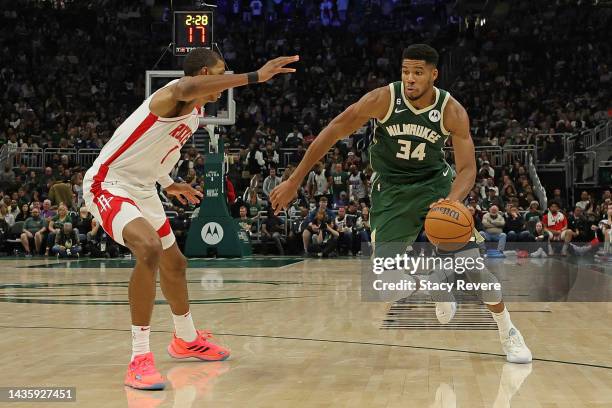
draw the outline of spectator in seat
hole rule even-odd
[[[356,221],[355,229],[359,238],[358,243],[360,251],[363,244],[367,244],[368,252],[370,251],[371,245],[371,229],[369,217],[369,209],[367,206],[362,208],[361,212],[361,216]]]
[[[483,211],[489,211],[492,206],[497,206],[498,209],[505,207],[503,200],[497,195],[497,191],[493,188],[488,188],[487,193],[487,198],[483,199],[481,203],[481,207]]]
[[[254,142],[249,145],[249,150],[246,156],[246,161],[245,165],[246,165],[251,175],[260,174],[262,169],[266,164],[262,152],[259,148]]]
[[[576,202],[576,206],[581,208],[582,210],[586,210],[587,208],[590,204],[591,203],[589,195],[587,191],[581,191],[580,201]]]
[[[307,191],[309,196],[315,198],[315,200],[319,200],[323,196],[329,194],[329,186],[325,169],[322,163],[318,162],[310,173],[307,180]]]
[[[247,207],[243,205],[243,206],[240,207],[239,212],[239,217],[237,220],[240,227],[245,231],[246,231],[249,236],[251,235],[253,224],[254,223],[252,219],[248,217],[248,211]]]
[[[576,254],[582,255],[590,251],[591,247],[590,243],[595,237],[595,229],[592,228],[597,225],[593,216],[591,219],[586,217],[581,207],[576,206],[573,212],[568,217],[568,227],[573,233],[573,241],[570,245]],[[575,243],[583,243],[588,245],[578,245]]]
[[[30,208],[28,203],[21,205],[21,209],[19,214],[15,218],[15,222],[23,222],[28,218],[30,217]]]
[[[543,217],[542,221],[545,229],[551,233],[551,241],[555,242],[563,242],[563,246],[561,252],[561,256],[567,256],[567,248],[573,237],[573,232],[568,229],[568,221],[564,214],[560,211],[559,204],[552,200],[549,205],[549,210]]]
[[[553,196],[551,200],[558,202],[561,208],[563,209],[568,208],[565,200],[562,196],[562,192],[560,188],[555,188],[553,191]]]
[[[262,202],[257,195],[256,191],[252,190],[250,193],[248,202],[249,216],[254,219],[256,218],[261,210],[262,206]]]
[[[30,240],[34,240],[36,252],[36,254],[40,254],[42,243],[44,238],[44,234],[46,230],[45,221],[41,216],[39,208],[34,207],[31,212],[31,216],[25,220],[23,231],[20,238],[26,254],[26,257],[32,257],[31,253]]]
[[[120,249],[118,244],[109,236],[106,233],[94,219],[92,221],[92,228],[91,235],[92,239],[89,245],[92,256],[97,257],[116,258],[120,253]]]
[[[48,198],[43,201],[41,212],[40,210],[40,215],[47,223],[51,221],[52,218],[56,215],[55,211],[51,209],[51,202]]]
[[[349,167],[350,172],[348,180],[349,192],[349,199],[357,201],[362,201],[366,199],[367,193],[367,178],[363,172],[359,171],[357,165],[354,164]],[[351,155],[353,152],[350,152]]]
[[[339,234],[338,239],[338,251],[340,255],[346,255],[349,250],[353,251],[352,236],[352,230],[353,224],[350,218],[347,217],[345,207],[339,207],[334,222],[337,228]],[[355,255],[355,252],[352,253]]]
[[[508,242],[526,242],[529,238],[529,232],[526,230],[525,219],[520,215],[516,206],[511,206],[506,215],[505,216],[505,228]]]
[[[612,204],[608,206],[606,212],[603,219],[599,222],[597,227],[598,239],[604,243],[603,250],[598,251],[598,254],[608,256],[612,254]]]
[[[540,211],[539,210],[539,202],[535,200],[530,202],[529,209],[524,215],[525,220],[528,224],[534,220],[536,222],[540,220],[542,215]]]
[[[52,253],[61,258],[77,258],[80,256],[81,248],[78,234],[70,222],[67,222],[62,225],[62,229],[55,235],[55,244],[52,248]]]
[[[503,231],[505,224],[505,218],[500,214],[498,206],[493,205],[489,208],[489,212],[485,213],[482,218],[483,231],[480,232],[486,242],[498,242],[497,250],[501,252],[504,252],[507,236]]]
[[[347,186],[347,182],[349,177],[348,173],[344,171],[342,163],[335,163],[330,173],[329,177],[328,182],[331,187],[333,198],[334,204],[339,208],[338,202],[340,198],[341,193],[345,192],[346,193],[348,189]]]
[[[333,220],[334,216],[333,212],[328,208],[328,201],[327,197],[323,196],[319,200],[319,206],[311,210],[308,216],[308,228],[304,229],[302,235],[305,253],[308,253],[308,248],[311,243],[311,239],[314,234],[319,232],[309,227],[314,220],[319,212],[324,212],[326,215],[325,220]]]
[[[285,147],[297,147],[300,142],[304,139],[302,134],[299,130],[298,126],[294,124],[292,132],[289,133],[286,138],[284,144]]]
[[[46,250],[45,255],[49,255],[49,250],[54,246],[55,242],[56,235],[62,230],[63,224],[69,222],[72,224],[72,220],[69,213],[66,205],[63,202],[59,204],[57,214],[53,216],[49,222],[48,227],[47,247]]]
[[[263,193],[265,197],[269,197],[269,196],[271,192],[275,187],[281,183],[281,177],[278,177],[276,172],[276,168],[274,167],[270,167],[269,172],[269,174],[265,179],[263,183]]]
[[[551,234],[544,227],[542,221],[537,221],[530,232],[530,240],[536,243],[533,252],[529,255],[532,257],[547,257],[548,255],[552,255],[553,252],[550,244],[550,240]]]
[[[503,178],[503,184],[501,188],[501,194],[499,194],[505,198],[516,196],[517,196],[517,191],[513,183],[508,175],[504,175]]]
[[[15,183],[15,179],[16,177],[15,173],[12,169],[11,165],[7,164],[6,164],[4,168],[3,172],[0,173],[0,185],[7,186],[11,186]]]
[[[310,241],[308,247],[307,254],[317,256],[320,254],[324,257],[327,257],[333,254],[336,249],[339,235],[338,231],[334,228],[333,219],[328,218],[324,209],[320,209],[317,213],[314,219],[308,226],[308,230],[312,232]]]
[[[91,234],[92,226],[92,220],[93,218],[86,207],[80,207],[78,216],[73,220],[73,227],[79,236],[79,241],[83,244],[87,243],[91,238],[87,236]]]
[[[6,204],[4,202],[0,202],[0,219],[3,219],[9,227],[13,226],[15,224],[16,220],[15,216],[11,213],[10,213],[8,208]]]
[[[489,176],[489,177],[494,178],[495,176],[495,171],[490,165],[489,161],[488,160],[484,160],[486,161],[483,161],[482,166],[480,171],[482,172],[483,170],[486,171]]]
[[[261,228],[261,235],[264,242],[273,242],[279,254],[280,255],[284,255],[284,251],[283,246],[286,241],[284,234],[284,223],[282,219],[278,216],[274,214],[273,208],[270,205],[267,210],[267,216],[266,220],[262,223]]]
[[[495,190],[496,195],[499,195],[499,189],[494,183],[494,179],[491,177],[484,177],[481,183],[480,192],[482,199],[486,199],[490,196],[488,196],[488,191],[491,189]]]

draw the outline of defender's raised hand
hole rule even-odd
[[[293,68],[287,68],[286,65],[295,62],[299,60],[299,56],[295,55],[296,56],[284,57],[279,57],[269,61],[262,67],[257,71],[258,75],[258,82],[265,82],[269,80],[278,74],[292,73],[297,71]]]

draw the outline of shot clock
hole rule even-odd
[[[211,48],[213,40],[213,11],[174,11],[174,18],[173,41],[173,52],[175,56],[183,56],[187,54],[192,50],[196,48]]]

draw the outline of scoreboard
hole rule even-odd
[[[175,56],[185,56],[192,50],[196,48],[211,48],[213,41],[213,11],[174,11],[173,38],[173,52]]]

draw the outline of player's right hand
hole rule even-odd
[[[188,202],[192,204],[198,204],[203,196],[202,192],[198,191],[190,185],[186,183],[174,183],[164,189],[168,195],[174,196],[181,204],[186,205]]]
[[[278,74],[287,73],[292,73],[297,71],[293,68],[287,68],[286,65],[295,62],[299,60],[299,55],[287,57],[279,57],[269,61],[262,67],[257,71],[259,80],[259,82],[265,82],[269,80]]]
[[[299,187],[299,184],[294,182],[289,178],[288,180],[284,181],[280,184],[274,188],[270,194],[270,199],[276,216],[283,210],[288,208],[289,203],[293,201],[297,195],[297,191]]]

